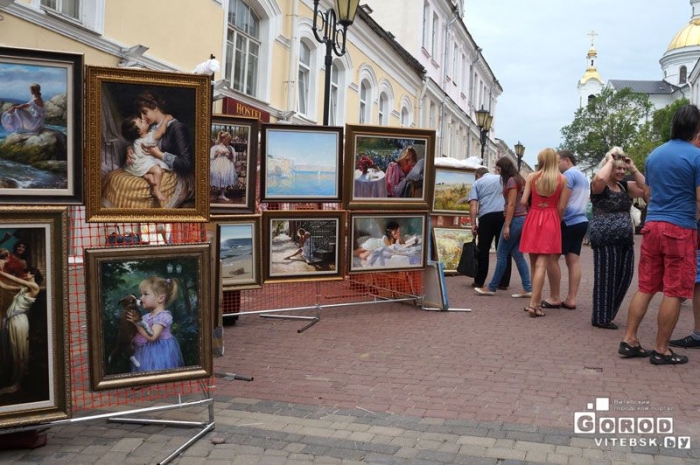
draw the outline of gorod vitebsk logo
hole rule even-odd
[[[613,404],[620,404],[619,410],[624,410],[626,415],[633,410],[644,411],[644,416],[614,416],[610,413],[604,413],[611,411],[609,398],[596,398],[594,403],[587,403],[587,411],[579,412],[574,412],[574,430],[575,434],[595,435],[595,442],[597,446],[655,446],[678,449],[690,449],[691,441],[689,436],[673,436],[674,425],[673,418],[668,416],[649,416],[648,401],[614,401]]]

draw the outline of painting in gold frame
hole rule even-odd
[[[67,210],[63,207],[38,207],[25,206],[0,208],[0,246],[3,250],[0,290],[0,307],[5,326],[12,335],[8,340],[8,351],[3,354],[3,368],[0,373],[0,427],[7,427],[42,423],[68,418],[71,414],[70,387],[69,336],[67,269],[67,252],[64,245],[67,241]]]
[[[253,213],[255,209],[258,141],[259,137],[259,123],[258,119],[218,115],[213,115],[211,123],[211,136],[209,153],[210,165],[209,187],[210,209],[212,213],[228,214],[233,213]]]
[[[302,281],[322,281],[343,279],[344,247],[344,210],[306,211],[263,211],[263,241],[265,265],[263,269],[265,282]]]
[[[86,289],[89,306],[88,318],[89,330],[90,374],[92,389],[100,390],[210,377],[212,373],[211,341],[212,321],[210,243],[188,245],[119,247],[86,249],[86,276],[90,277],[91,285]],[[134,324],[140,318],[143,323]]]
[[[424,269],[426,262],[426,248],[425,244],[427,215],[423,213],[363,212],[352,212],[349,219],[350,232],[349,273],[388,271],[400,271]]]
[[[345,205],[348,210],[367,209],[375,209],[428,210],[432,203],[432,192],[433,166],[435,147],[435,130],[358,125],[346,125],[345,160]]]
[[[87,173],[86,191],[87,222],[132,221],[204,222],[208,220],[209,208],[209,167],[211,100],[210,76],[141,70],[97,67],[86,67],[87,122],[86,127]]]

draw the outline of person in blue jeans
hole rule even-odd
[[[497,251],[497,261],[495,270],[491,281],[486,288],[474,288],[477,293],[483,295],[494,295],[506,271],[511,255],[514,260],[521,278],[523,290],[511,296],[515,298],[529,298],[532,294],[529,267],[522,253],[519,249],[521,235],[528,209],[520,203],[522,197],[525,181],[509,158],[503,157],[496,162],[496,171],[501,177],[503,185],[503,195],[505,202],[504,212],[505,220],[499,236]]]

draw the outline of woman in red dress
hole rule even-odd
[[[557,152],[553,149],[548,148],[541,151],[538,155],[538,171],[530,174],[527,178],[521,202],[530,208],[523,227],[520,246],[521,252],[530,254],[530,259],[532,282],[532,294],[529,306],[524,309],[532,317],[546,316],[541,308],[542,292],[547,266],[550,260],[556,260],[561,253],[561,222],[564,210],[571,190],[566,189],[566,179],[559,171],[558,165],[559,159]]]

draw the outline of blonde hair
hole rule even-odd
[[[218,144],[222,143],[225,139],[232,139],[232,138],[231,134],[226,131],[223,130],[219,132],[217,136],[216,143]]]
[[[165,305],[168,306],[177,299],[178,292],[179,288],[177,279],[167,279],[157,276],[151,276],[141,281],[139,288],[140,292],[147,288],[149,289],[158,296],[165,295],[166,299]]]
[[[538,194],[544,196],[549,196],[553,194],[557,187],[559,182],[560,172],[558,167],[559,157],[556,151],[551,148],[546,148],[539,153],[537,158],[538,164],[538,173],[540,173],[535,181]]]

